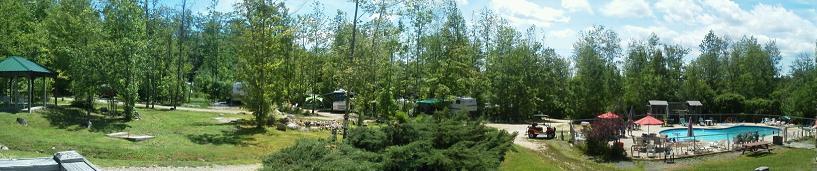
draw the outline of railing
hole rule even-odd
[[[674,158],[677,156],[692,156],[713,153],[737,150],[742,143],[749,143],[747,142],[737,142],[736,137],[741,134],[748,133],[758,134],[757,141],[766,141],[766,136],[781,135],[781,130],[764,130],[762,131],[744,131],[736,133],[712,134],[688,136],[679,136],[675,135],[668,139],[660,145],[652,145],[655,147],[662,148],[662,150],[649,149],[649,146],[645,148],[636,148],[644,150],[640,151],[632,151],[630,155],[641,157],[641,153],[646,153],[647,157],[655,157],[657,152],[659,156],[664,157],[664,159]],[[725,139],[721,139],[720,137],[725,137]],[[718,139],[715,141],[711,141],[714,139]]]

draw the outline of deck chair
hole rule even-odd
[[[703,118],[702,117],[698,117],[698,122],[700,126],[706,126],[706,123],[705,123]]]
[[[643,153],[641,152],[646,152],[646,146],[644,142],[643,138],[638,137],[634,137],[632,138],[634,145],[631,146],[631,154],[637,154],[634,152],[638,152],[638,154]]]
[[[687,126],[688,122],[687,124],[686,118],[680,118],[680,124],[683,126]]]

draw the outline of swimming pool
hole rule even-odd
[[[780,129],[776,128],[760,126],[748,126],[743,125],[739,126],[735,126],[727,128],[694,128],[693,131],[696,140],[713,141],[726,140],[727,137],[731,140],[735,138],[738,134],[746,132],[758,132],[761,137],[769,135],[776,133],[780,131]],[[658,133],[669,136],[667,138],[677,138],[680,140],[692,139],[691,137],[687,139],[687,128],[675,128],[661,131]]]

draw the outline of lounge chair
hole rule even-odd
[[[634,145],[631,146],[631,154],[637,154],[634,152],[638,152],[639,154],[643,152],[646,152],[646,146],[644,142],[643,138],[638,137],[634,137],[632,138]]]
[[[698,116],[698,121],[700,126],[706,126],[706,123],[705,123],[703,118],[699,117]]]
[[[688,122],[687,124],[686,118],[680,118],[680,124],[683,126],[687,126]]]

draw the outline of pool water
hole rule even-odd
[[[777,133],[781,130],[777,128],[758,126],[734,126],[727,128],[693,128],[693,132],[696,140],[711,141],[729,140],[733,140],[738,134],[748,132],[757,132],[761,137]],[[683,140],[692,139],[691,137],[687,137],[687,128],[675,128],[661,131],[660,130],[660,134],[669,136],[667,138],[677,138],[677,140]]]

